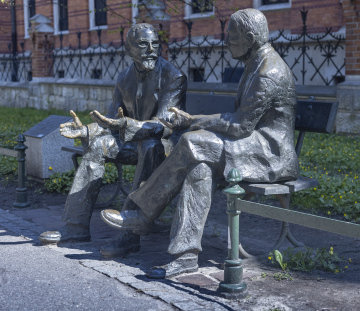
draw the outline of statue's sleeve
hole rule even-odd
[[[241,103],[238,109],[233,113],[218,114],[206,116],[207,115],[201,115],[193,116],[195,121],[190,128],[191,131],[202,129],[205,129],[213,132],[222,133],[235,138],[243,138],[251,135],[259,121],[266,111],[268,110],[276,92],[277,87],[274,81],[269,78],[261,77],[254,80],[251,85],[244,100]]]
[[[181,75],[175,79],[159,92],[158,97],[158,108],[157,112],[152,120],[143,121],[139,121],[132,119],[128,119],[126,128],[124,131],[120,131],[120,139],[125,142],[134,141],[139,141],[151,138],[160,138],[169,134],[167,128],[157,119],[162,118],[171,118],[174,113],[167,111],[171,107],[175,107],[183,110],[185,107],[187,80],[186,75]]]
[[[120,84],[116,83],[115,88],[113,95],[113,100],[111,105],[110,106],[106,115],[106,117],[110,118],[115,119],[116,116],[118,111],[118,108],[121,107],[123,108],[123,102],[120,90],[119,89],[119,85]],[[88,143],[92,143],[90,142],[97,137],[106,135],[111,134],[111,131],[100,126],[98,123],[95,122],[88,125],[87,124],[88,132]]]

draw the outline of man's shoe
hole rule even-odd
[[[128,210],[121,212],[114,210],[103,210],[101,213],[101,217],[105,223],[109,225],[118,229],[130,230],[137,234],[141,235],[145,235],[149,234],[150,230],[151,230],[152,222],[148,219],[142,213],[135,210]]]
[[[156,266],[149,269],[146,274],[148,278],[158,279],[171,278],[180,274],[196,272],[198,269],[198,256],[189,256],[189,254],[184,254],[184,255],[165,265],[161,266]]]
[[[108,243],[102,247],[101,246],[100,252],[105,258],[109,258],[113,257],[122,256],[132,252],[137,252],[141,249],[140,242],[140,235],[135,234],[130,231],[126,231],[125,234],[121,233],[114,239],[113,239]]]
[[[83,242],[90,241],[91,238],[89,228],[79,225],[70,224],[66,224],[61,230],[57,231],[49,231],[42,233],[39,237],[39,239],[43,245],[48,244],[56,244],[60,242]]]

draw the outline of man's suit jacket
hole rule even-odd
[[[224,141],[224,150],[225,162],[224,177],[233,168],[238,168],[244,181],[255,182],[271,182],[296,179],[299,173],[299,166],[294,147],[294,130],[296,106],[297,100],[294,79],[291,71],[275,50],[267,43],[250,59],[245,63],[245,70],[240,81],[236,101],[237,110],[233,113],[204,116],[198,116],[198,120],[189,130],[203,129],[216,133]]]
[[[123,109],[125,117],[129,117],[127,126],[125,130],[120,132],[120,136],[124,142],[133,141],[138,141],[155,137],[162,138],[164,126],[156,119],[161,118],[170,118],[174,114],[167,111],[171,107],[175,107],[181,109],[185,108],[187,81],[185,74],[160,56],[153,70],[143,74],[139,73],[135,67],[134,63],[118,75],[117,81],[113,98],[113,102],[109,108],[106,116],[110,118],[115,118],[119,107]],[[110,133],[102,128],[95,123],[88,126],[91,137]],[[119,132],[115,131],[111,134],[117,136]]]

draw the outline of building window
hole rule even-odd
[[[66,0],[56,0],[58,1],[53,1],[54,23],[54,33],[55,35],[64,34],[68,34],[68,28],[69,30],[68,23],[68,1]]]
[[[199,68],[195,69],[191,69],[190,74],[189,80],[193,82],[204,82],[204,69],[202,68]]]
[[[192,3],[192,13],[194,14],[198,13],[213,12],[213,5],[212,0],[193,0]]]
[[[288,0],[263,0],[262,3],[264,5],[269,5],[283,3],[287,3],[290,1]]]
[[[31,27],[30,18],[34,16],[36,14],[35,5],[35,0],[28,0],[28,4],[29,18],[29,28]]]
[[[23,4],[24,6],[24,20],[25,34],[25,38],[29,38],[29,29],[31,26],[30,18],[34,16],[36,13],[35,0],[24,0]]]
[[[94,69],[92,70],[91,79],[101,79],[102,75],[102,70],[100,69]]]
[[[106,29],[107,27],[107,1],[105,0],[90,0],[89,3],[89,12],[90,12],[89,16],[90,26],[90,30],[101,29]]]
[[[291,0],[253,0],[253,7],[256,9],[263,11],[271,10],[275,10],[291,8]]]
[[[59,31],[64,31],[68,30],[68,9],[67,0],[58,0],[59,12]]]
[[[106,0],[95,0],[95,26],[100,26],[107,25],[107,17]]]
[[[213,0],[184,0],[186,1],[185,10],[185,15],[184,19],[191,19],[206,18],[210,17],[214,15],[214,9]]]

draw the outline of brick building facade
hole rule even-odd
[[[351,10],[356,16],[356,1],[322,0],[307,1],[303,0],[276,1],[242,0],[219,0],[215,7],[209,8],[204,13],[193,13],[194,9],[186,3],[192,2],[187,0],[183,1],[165,1],[167,8],[161,10],[169,17],[171,21],[151,21],[157,25],[161,24],[168,28],[169,41],[175,38],[181,40],[187,36],[187,28],[183,21],[189,18],[193,21],[192,36],[213,35],[216,39],[221,33],[219,19],[227,19],[235,10],[250,7],[261,9],[268,19],[270,31],[282,29],[290,30],[293,34],[301,32],[302,22],[298,12],[304,7],[311,12],[308,17],[308,32],[322,32],[327,28],[331,27],[335,32],[339,30],[351,16]],[[46,0],[15,0],[16,16],[16,28],[18,43],[25,41],[25,50],[30,49],[29,26],[29,20],[32,14],[41,14],[49,18],[54,29],[55,41],[55,46],[59,45],[58,35],[64,33],[64,45],[77,44],[77,32],[82,32],[83,42],[97,43],[96,29],[102,28],[102,42],[119,41],[119,29],[122,25],[127,32],[130,23],[147,21],[151,20],[148,15],[153,11],[160,11],[155,9],[150,9],[152,1],[144,7],[138,5],[138,0],[127,1],[121,0],[107,1],[108,6],[105,21],[100,21],[100,26],[96,25],[96,11],[95,7],[97,3],[101,3],[105,0],[58,0],[54,1]],[[11,18],[9,5],[0,3],[1,24],[0,41],[0,52],[6,52],[11,36]],[[158,1],[154,7],[162,7],[164,2]],[[65,25],[59,25],[64,18],[68,19]],[[261,5],[265,2],[274,3],[274,4]],[[35,7],[30,9],[31,4]],[[343,12],[344,7],[347,11]]]
[[[281,28],[285,30],[279,38],[280,48],[288,48],[289,39],[293,45],[282,55],[293,71],[297,84],[305,86],[303,96],[314,95],[312,90],[321,84],[320,97],[331,93],[331,100],[339,100],[339,110],[337,118],[337,132],[360,132],[360,91],[360,0],[218,0],[214,7],[211,0],[70,0],[7,0],[8,4],[0,2],[0,91],[4,90],[7,95],[2,105],[23,105],[31,107],[67,109],[67,105],[81,109],[93,109],[99,105],[108,106],[108,88],[121,70],[132,61],[125,54],[122,42],[131,24],[138,22],[150,22],[161,32],[165,47],[169,52],[165,56],[188,75],[188,81],[217,82],[235,82],[225,79],[226,72],[241,69],[242,64],[236,63],[227,51],[223,40],[226,33],[225,22],[235,10],[251,7],[261,10],[267,17],[271,36],[276,36]],[[79,96],[78,105],[72,95],[80,86],[91,95]],[[8,44],[17,37],[17,58],[12,57],[13,50],[9,54]],[[10,4],[14,4],[16,36],[12,36],[12,17]],[[96,96],[91,91],[96,87],[100,88]],[[303,35],[305,16],[307,35]],[[54,91],[47,92],[49,82]],[[27,82],[15,85],[10,81]],[[196,46],[199,41],[204,43],[202,47]],[[65,89],[74,88],[69,94]],[[300,12],[304,8],[310,13]],[[170,48],[166,48],[166,39]],[[21,92],[12,91],[20,88]]]

